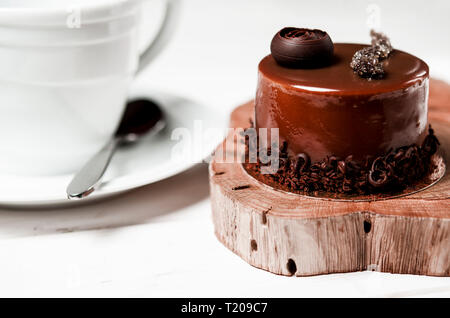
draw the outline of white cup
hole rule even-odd
[[[31,175],[52,175],[72,173],[82,166],[90,156],[100,149],[115,131],[123,111],[130,82],[137,72],[147,65],[165,44],[174,26],[178,4],[176,0],[168,0],[163,22],[152,43],[141,55],[138,51],[138,32],[142,0],[0,0],[0,174]]]

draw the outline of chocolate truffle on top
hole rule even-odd
[[[333,44],[328,34],[323,31],[315,29],[311,29],[288,27],[279,31],[272,40],[271,45],[271,52],[273,57],[277,62],[277,63],[286,67],[297,68],[311,68],[320,66],[330,62],[333,54]]]

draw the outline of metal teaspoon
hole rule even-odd
[[[111,140],[85,164],[77,174],[73,178],[66,190],[69,199],[80,199],[85,197],[92,193],[100,184],[103,176],[115,151],[118,147],[138,141],[141,136],[150,132],[155,135],[166,126],[166,122],[159,106],[154,101],[143,99],[139,99],[128,103],[119,125]]]

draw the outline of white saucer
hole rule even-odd
[[[56,205],[69,205],[93,200],[113,195],[141,186],[159,181],[179,173],[191,167],[205,158],[213,151],[224,135],[210,136],[202,144],[201,150],[191,153],[191,157],[183,160],[174,161],[170,159],[173,147],[181,141],[172,139],[173,128],[184,127],[192,134],[197,130],[199,122],[195,122],[201,119],[202,131],[211,128],[218,129],[225,132],[227,116],[210,107],[206,107],[198,103],[172,95],[153,91],[148,89],[135,89],[131,94],[131,99],[143,97],[155,100],[162,106],[167,123],[167,127],[157,135],[144,137],[136,145],[119,149],[114,156],[104,177],[102,185],[88,197],[81,200],[68,200],[66,194],[66,188],[73,175],[66,175],[31,177],[23,177],[7,175],[0,175],[0,206],[29,207],[38,207]]]

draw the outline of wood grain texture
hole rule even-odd
[[[302,276],[368,270],[387,272],[440,276],[450,276],[450,175],[448,168],[443,179],[429,189],[402,198],[367,202],[350,202],[319,199],[278,191],[256,181],[245,172],[240,163],[220,163],[213,160],[210,165],[210,183],[213,221],[217,238],[226,246],[253,266],[278,274]],[[430,84],[430,105],[429,118],[445,152],[446,163],[450,163],[450,86],[445,83],[432,80]],[[232,113],[230,127],[241,128],[249,127],[253,111],[253,101],[239,107]],[[218,150],[235,145],[240,141],[230,134]]]

